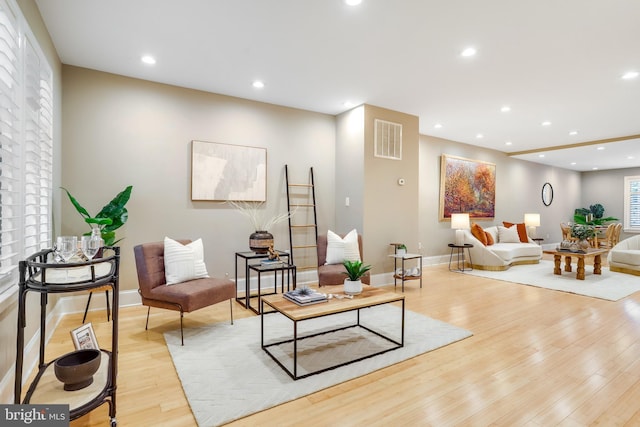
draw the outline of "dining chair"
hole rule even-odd
[[[562,240],[565,241],[572,241],[577,240],[576,238],[571,236],[571,227],[565,223],[560,223],[560,227],[562,232]]]
[[[611,224],[607,227],[604,240],[600,242],[599,247],[605,249],[610,249],[614,247],[619,241],[622,227],[622,223],[614,223],[616,224]]]

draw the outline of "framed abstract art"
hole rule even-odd
[[[442,154],[441,159],[441,169],[439,215],[440,221],[451,220],[451,213],[469,213],[470,218],[492,220],[495,214],[495,197],[496,167],[493,163]]]
[[[196,201],[250,201],[261,202],[266,201],[267,153],[265,148],[236,145],[199,141],[192,141],[191,184],[191,200]]]

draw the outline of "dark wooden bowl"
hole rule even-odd
[[[88,386],[93,383],[93,376],[97,371],[100,365],[101,355],[101,351],[94,349],[82,349],[64,355],[57,359],[54,364],[54,371],[57,379],[64,384],[64,390],[69,391],[79,390]]]

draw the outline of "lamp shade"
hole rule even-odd
[[[531,227],[536,227],[540,226],[540,214],[536,213],[525,213],[524,218],[524,222],[526,226]]]
[[[468,213],[452,213],[451,216],[451,229],[470,229],[470,221]]]

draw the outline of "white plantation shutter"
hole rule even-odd
[[[2,2],[0,6],[0,92],[1,101],[0,120],[0,291],[4,290],[11,278],[16,276],[12,273],[17,268],[18,258],[20,254],[19,236],[20,232],[20,165],[21,161],[19,141],[21,132],[19,101],[20,95],[19,82],[21,78],[19,58],[20,57],[19,36],[16,16],[6,3]]]
[[[25,123],[24,146],[25,157],[24,166],[24,176],[25,180],[24,191],[24,242],[23,255],[28,256],[49,246],[51,239],[50,209],[52,190],[52,111],[51,74],[47,67],[43,67],[35,49],[27,38],[25,45]]]
[[[17,283],[17,268],[19,260],[51,244],[52,157],[53,153],[52,100],[52,72],[38,46],[33,44],[34,38],[14,1],[0,0],[0,293]]]
[[[626,232],[640,232],[640,176],[626,176],[624,179],[624,222],[623,227]]]

